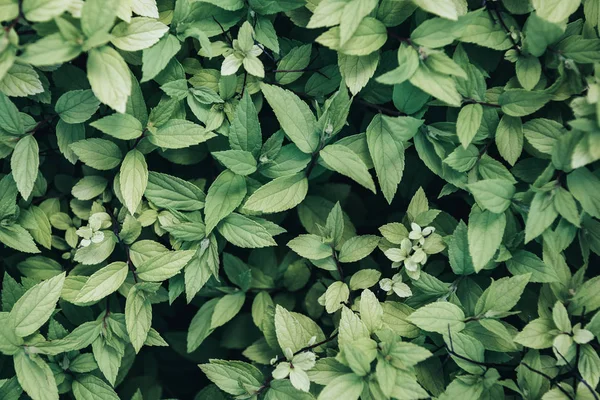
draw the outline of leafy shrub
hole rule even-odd
[[[600,0],[321,0],[0,0],[0,160],[0,237],[3,267],[0,329],[0,399],[158,399],[162,398],[300,400],[475,399],[599,399],[600,278],[596,272],[600,247],[600,77]]]

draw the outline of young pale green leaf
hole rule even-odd
[[[179,273],[179,271],[185,267],[195,254],[195,251],[189,250],[180,250],[176,251],[169,251],[149,258],[142,263],[137,269],[137,274],[140,279],[151,282],[160,282],[168,279]]]
[[[106,383],[101,379],[91,374],[86,374],[77,377],[72,383],[73,393],[76,399],[95,399],[118,400],[119,398],[115,391]],[[72,371],[72,363],[70,368]]]
[[[327,312],[331,314],[335,312],[341,308],[348,300],[350,292],[347,284],[341,281],[337,281],[330,285],[327,289],[325,293],[325,308]]]
[[[210,329],[214,329],[227,323],[239,313],[245,301],[246,296],[244,292],[236,292],[238,293],[228,294],[219,299],[215,306],[210,323]]]
[[[227,216],[218,224],[217,228],[220,234],[229,242],[236,246],[244,248],[259,248],[271,246],[275,246],[276,242],[266,228],[257,222],[240,214],[232,213]]]
[[[312,337],[316,335],[316,342],[326,339],[318,325],[308,317],[298,313],[291,312],[279,305],[275,306],[275,330],[277,341],[281,349],[285,349],[289,348],[293,353],[307,346]]]
[[[189,121],[178,119],[171,119],[148,136],[148,140],[156,146],[168,149],[180,149],[192,146],[206,141],[216,136],[213,132],[207,130],[200,125],[194,123]]]
[[[507,90],[499,96],[498,101],[502,108],[502,110],[506,115],[514,117],[520,117],[530,115],[538,110],[551,100],[552,94],[542,91],[530,91],[523,89],[510,89]]]
[[[129,292],[127,298],[125,306],[125,316],[127,332],[137,354],[145,343],[152,322],[152,307],[148,295],[143,289],[143,283],[134,285]]]
[[[85,126],[83,123],[77,124],[69,124],[60,119],[56,126],[56,131],[57,143],[60,151],[63,155],[71,164],[75,164],[79,158],[70,147],[71,144],[85,139]]]
[[[496,131],[495,141],[498,149],[501,155],[509,164],[514,165],[521,154],[523,147],[523,126],[520,118],[513,117],[506,115],[501,119]]]
[[[518,302],[526,286],[529,282],[531,275],[525,274],[511,277],[507,277],[492,281],[491,285],[484,291],[477,301],[475,308],[475,315],[482,315],[488,313],[493,317],[493,313],[509,312]]]
[[[18,336],[23,337],[28,336],[37,331],[40,327],[46,323],[54,311],[57,302],[60,296],[65,279],[65,272],[50,279],[43,281],[29,289],[15,304],[12,309],[9,316],[15,328],[15,332]]]
[[[470,145],[481,125],[483,116],[483,107],[479,104],[467,104],[460,110],[457,121],[456,126],[457,133],[459,140],[465,150]]]
[[[522,56],[517,59],[515,66],[517,78],[522,87],[528,90],[533,90],[539,81],[541,76],[541,65],[538,58],[531,56]]]
[[[361,89],[365,87],[375,72],[380,58],[379,53],[375,52],[364,56],[353,56],[340,53],[338,55],[338,63],[340,70],[340,72],[348,88],[353,95],[356,95]]]
[[[332,247],[324,243],[322,238],[316,235],[310,234],[302,234],[287,243],[287,246],[291,248],[295,252],[302,257],[309,259],[319,260],[320,259],[326,258],[332,255]]]
[[[308,67],[311,57],[312,47],[309,43],[305,45],[293,48],[283,57],[277,62],[277,71],[275,75],[276,81],[281,85],[286,85],[295,81],[301,77],[304,69]],[[288,71],[295,71],[293,72],[286,72]]]
[[[250,152],[242,150],[227,150],[223,151],[215,152],[211,154],[227,168],[236,174],[244,176],[249,175],[255,172],[257,168],[256,160]]]
[[[453,20],[457,20],[462,13],[458,7],[459,2],[451,0],[442,0],[438,1],[430,0],[415,0],[414,2],[417,6],[426,11],[447,19]]]
[[[448,302],[434,302],[418,309],[407,317],[409,321],[425,331],[436,332],[442,334],[447,334],[449,330],[454,332],[458,332],[464,329],[465,325],[464,321],[465,317],[464,312],[457,306]]]
[[[532,253],[525,250],[519,250],[513,254],[512,258],[506,261],[507,269],[514,275],[520,275],[531,274],[530,281],[533,282],[540,282],[545,283],[558,282],[559,280],[556,270],[549,264],[545,264],[539,257]]]
[[[133,116],[128,114],[122,114],[116,113],[94,121],[89,125],[105,133],[118,139],[125,140],[136,139],[142,135],[143,127],[140,121]]]
[[[112,108],[119,113],[124,113],[126,109],[127,100],[131,93],[132,84],[130,71],[120,54],[113,49],[107,46],[102,47],[90,50],[87,61],[87,74],[94,94],[98,100]]]
[[[511,182],[500,179],[487,179],[466,185],[482,209],[485,209],[498,214],[502,213],[510,206],[512,198],[515,192],[515,187]]]
[[[141,83],[146,82],[156,77],[167,65],[173,57],[177,54],[181,47],[181,44],[175,36],[167,33],[155,44],[151,47],[144,49],[142,59],[142,76]]]
[[[245,178],[228,170],[224,170],[212,184],[209,189],[206,198],[205,214],[206,228],[206,233],[209,234],[223,218],[232,213],[242,202],[246,195],[247,191]]]
[[[419,67],[419,56],[416,49],[404,42],[399,46],[397,57],[399,66],[396,68],[376,78],[379,83],[396,85],[400,84],[410,79]]]
[[[97,170],[109,170],[118,166],[121,162],[123,157],[121,151],[117,145],[109,140],[94,138],[91,139],[81,140],[74,143],[69,146],[70,148],[83,163]]]
[[[60,15],[67,10],[70,4],[68,0],[24,0],[22,6],[22,12],[27,19],[27,20],[37,22],[43,22],[51,20]]]
[[[497,214],[487,210],[482,210],[478,207],[474,206],[469,216],[468,229],[468,243],[469,251],[475,272],[481,271],[493,257],[501,243],[506,224],[506,214]]]
[[[231,361],[210,359],[210,363],[199,365],[200,369],[205,373],[210,380],[218,386],[221,390],[234,396],[238,396],[247,394],[247,388],[255,388],[256,390],[261,387],[264,377],[262,373],[257,368],[250,364],[239,361]]]
[[[16,353],[13,359],[15,372],[20,385],[33,400],[59,400],[58,388],[52,370],[44,360],[39,355],[30,355],[23,349]]]
[[[108,181],[102,176],[91,175],[83,178],[76,183],[73,187],[71,191],[72,195],[79,200],[91,200],[97,197],[103,193],[108,185]]]
[[[525,229],[525,242],[527,243],[543,233],[554,221],[558,215],[558,213],[554,205],[552,192],[537,192],[534,196],[530,206]]]
[[[11,168],[14,180],[20,193],[24,199],[28,199],[32,192],[38,174],[39,164],[39,148],[37,140],[32,135],[28,135],[21,138],[17,143],[11,157]]]
[[[327,165],[331,169],[341,174],[349,177],[374,193],[376,193],[376,189],[372,178],[366,166],[357,154],[345,146],[337,144],[333,144],[327,146],[320,151],[319,154],[321,158]]]
[[[282,128],[286,134],[298,147],[302,151],[310,154],[317,150],[319,143],[319,136],[316,127],[316,120],[314,115],[307,104],[290,91],[272,85],[262,84],[261,89],[267,101],[273,110]]]
[[[128,269],[127,263],[123,262],[114,262],[100,269],[89,277],[79,292],[76,299],[77,303],[88,303],[100,300],[118,290],[127,277]]]
[[[256,109],[250,95],[245,91],[236,108],[235,116],[230,126],[229,139],[230,146],[234,150],[241,150],[251,152],[255,158],[259,155],[262,143],[261,127]]]
[[[148,167],[144,156],[140,151],[133,149],[128,152],[124,159],[120,169],[120,186],[121,194],[124,200],[125,204],[131,215],[134,215],[140,203],[148,182]]]
[[[111,42],[119,49],[132,52],[142,50],[150,47],[157,43],[162,36],[168,31],[169,27],[153,18],[140,17],[132,18],[130,23],[122,22],[116,25],[111,32]]]
[[[535,349],[542,349],[552,347],[554,338],[557,333],[554,333],[556,328],[552,320],[553,319],[539,318],[528,323],[522,331],[515,336],[514,341],[527,347]]]
[[[458,92],[454,81],[451,77],[435,72],[424,64],[420,64],[419,68],[414,73],[409,80],[411,84],[417,87],[423,91],[444,102],[451,106],[458,107],[461,103],[461,96]]]
[[[374,235],[364,235],[362,236],[358,236],[348,239],[342,246],[339,253],[339,261],[343,263],[348,263],[358,261],[366,257],[375,250],[381,238]]]
[[[7,246],[22,252],[29,253],[39,253],[40,251],[36,245],[30,233],[19,224],[12,224],[14,225],[2,226],[0,224],[0,242]]]
[[[145,197],[157,206],[163,208],[169,208],[182,211],[190,211],[199,210],[204,207],[205,194],[194,184],[177,177],[161,173],[151,171],[148,175],[148,184],[144,193]]]
[[[252,194],[244,203],[243,208],[253,211],[265,213],[274,213],[284,211],[293,208],[302,202],[306,196],[308,189],[308,182],[303,171],[294,175],[277,178],[261,187]]]

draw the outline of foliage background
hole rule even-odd
[[[598,81],[600,0],[124,0],[0,0],[0,238],[3,269],[0,320],[0,399],[155,399],[168,398],[363,399],[599,399],[600,280],[596,271],[600,244],[600,130]]]

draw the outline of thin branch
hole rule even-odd
[[[599,400],[599,398],[597,394],[594,389],[591,386],[580,374],[577,368],[572,366],[568,360],[554,347],[554,350],[567,365],[572,371],[577,380],[584,384],[586,387],[590,392],[594,398],[595,400]]]
[[[336,333],[332,335],[328,338],[326,339],[309,346],[302,348],[294,353],[292,354],[297,355],[306,351],[312,350],[333,340],[338,336],[338,335],[337,331]]]
[[[492,1],[493,6],[490,6],[488,2],[485,3],[487,9],[490,16],[495,23],[500,23],[503,29],[507,34],[512,44],[513,49],[515,49],[519,55],[523,54],[520,47],[514,38],[510,29],[506,24],[503,18],[496,2]],[[495,12],[497,19],[493,18],[492,14],[490,10],[491,8]]]
[[[229,44],[230,45],[232,46],[232,40],[227,34],[224,28],[220,22],[213,16],[213,20],[218,24],[222,32],[222,33],[225,37],[225,38]]]
[[[372,104],[363,100],[358,100],[358,103],[362,105],[367,108],[370,108],[388,116],[404,116],[407,115],[399,111],[390,109],[376,104]]]
[[[521,364],[531,371],[538,374],[543,377],[547,379],[552,383],[555,380],[550,376],[548,375],[543,372],[536,369],[524,362],[521,362]],[[554,385],[571,400],[575,400],[573,396],[565,389],[561,386],[560,387],[560,382],[558,382]]]
[[[463,104],[479,104],[483,106],[487,106],[496,108],[500,108],[503,107],[499,104],[482,101],[480,101],[473,99],[468,99],[464,101],[463,100]]]

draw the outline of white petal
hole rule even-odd
[[[290,360],[294,357],[292,350],[290,348],[286,348],[284,351],[284,354],[287,359]]]
[[[422,236],[421,232],[411,231],[409,234],[409,238],[412,240],[417,240],[421,238]]]
[[[292,364],[296,369],[306,370],[305,371],[310,369],[314,366],[316,361],[316,357],[314,353],[310,352],[305,352],[299,354],[293,357]]]
[[[409,277],[414,280],[418,280],[420,277],[420,268],[418,268],[414,271],[412,271],[408,269],[406,269],[406,272]]]
[[[416,232],[421,233],[421,227],[417,224],[413,222],[412,224],[411,222],[411,227],[412,231]]]
[[[401,273],[396,273],[396,274],[392,276],[392,280],[394,283],[398,283],[402,282],[402,277]]]
[[[292,384],[296,389],[308,392],[310,388],[310,381],[308,376],[306,372],[302,370],[296,369],[292,369],[290,376],[290,380]]]
[[[435,228],[430,226],[429,226],[423,229],[423,235],[426,236],[427,236],[434,232]]]
[[[242,65],[242,60],[238,58],[233,54],[226,56],[221,67],[221,74],[226,76],[227,75],[232,75],[236,73],[241,65]]]
[[[409,286],[404,283],[398,283],[394,285],[393,290],[396,294],[397,296],[402,297],[408,297],[412,295],[412,292]]]
[[[406,258],[404,254],[401,249],[395,248],[390,248],[384,252],[385,256],[390,260],[394,262],[398,262],[402,261]]]
[[[393,282],[392,280],[388,278],[383,278],[379,283],[381,289],[387,292],[388,290],[389,292],[392,288]]]
[[[273,371],[272,375],[274,379],[283,379],[287,377],[290,373],[291,369],[290,364],[287,362],[283,362],[279,364],[278,364],[274,371]]]

